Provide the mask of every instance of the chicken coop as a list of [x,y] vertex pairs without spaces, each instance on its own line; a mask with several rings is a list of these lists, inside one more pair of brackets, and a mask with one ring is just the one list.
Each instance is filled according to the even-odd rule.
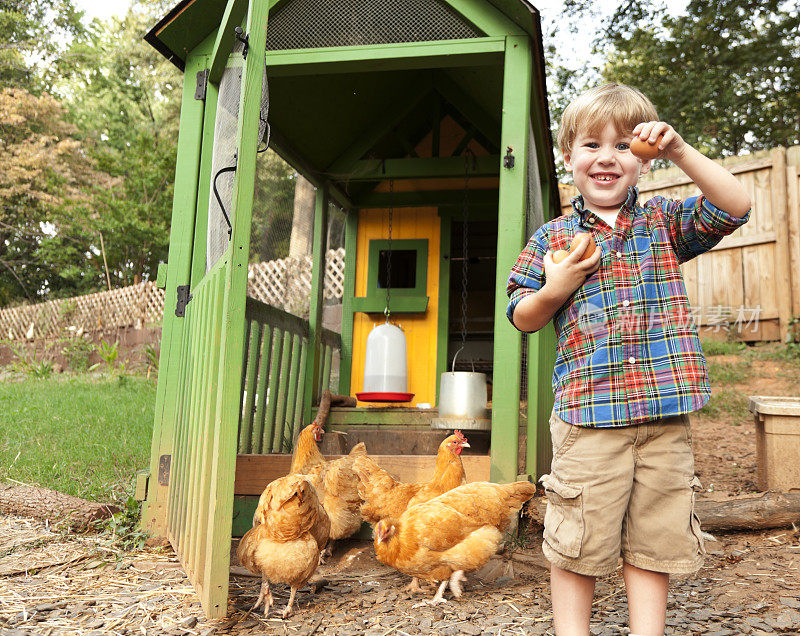
[[[143,524],[150,533],[169,538],[210,617],[226,614],[231,537],[249,525],[256,498],[268,481],[287,473],[293,436],[312,420],[323,388],[352,397],[362,392],[368,334],[391,306],[391,322],[400,326],[407,341],[407,403],[391,407],[364,402],[332,408],[326,428],[348,434],[339,451],[360,440],[402,479],[426,474],[434,462],[428,439],[441,440],[444,431],[433,429],[441,375],[451,367],[486,371],[492,391],[483,439],[463,461],[469,480],[511,481],[521,474],[535,477],[549,468],[548,416],[552,405],[551,377],[555,353],[554,334],[549,328],[525,338],[506,321],[505,278],[529,235],[560,210],[551,143],[539,15],[534,7],[524,0],[182,0],[153,27],[144,39],[184,72],[170,245],[164,280],[166,294],[154,430],[149,470],[136,485],[145,503]],[[247,276],[257,157],[268,146],[316,187],[311,290],[307,320],[247,296]],[[323,329],[321,318],[327,219],[332,205],[345,212],[345,264],[340,329]]]

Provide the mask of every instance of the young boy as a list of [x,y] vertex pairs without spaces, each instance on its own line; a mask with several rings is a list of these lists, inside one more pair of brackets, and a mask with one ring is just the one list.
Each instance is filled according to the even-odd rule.
[[[557,140],[580,195],[572,200],[573,211],[542,226],[530,240],[513,267],[508,282],[508,317],[519,330],[533,333],[554,319],[558,345],[553,381],[555,402],[550,424],[553,452],[550,474],[541,478],[548,496],[543,549],[551,565],[552,604],[557,635],[588,634],[595,578],[615,572],[620,555],[628,599],[631,633],[646,636],[664,634],[669,574],[692,573],[701,567],[705,547],[694,511],[694,493],[702,487],[695,476],[688,415],[705,405],[710,394],[705,361],[691,315],[679,264],[702,254],[747,221],[751,204],[748,194],[728,171],[689,146],[669,124],[659,121],[654,106],[639,90],[613,83],[587,91],[567,107]],[[661,134],[658,156],[673,161],[699,188],[703,195],[678,202],[657,196],[640,206],[636,186],[639,176],[650,170],[650,161],[638,159],[629,149],[634,136],[654,143]],[[588,242],[583,240],[561,263],[553,262],[553,251],[568,248],[575,234],[590,233],[599,249],[582,261]]]

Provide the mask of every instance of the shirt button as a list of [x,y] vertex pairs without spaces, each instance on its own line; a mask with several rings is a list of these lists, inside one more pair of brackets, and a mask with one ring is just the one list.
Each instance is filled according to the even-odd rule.
[[622,257],[622,253],[618,251],[617,250],[616,255],[619,259],[620,258]]
[[590,225],[594,225],[596,221],[594,217],[590,217],[588,220],[588,222]]
[[625,299],[622,303],[622,304],[624,307],[628,307],[630,305],[630,301],[626,300]]
[[628,360],[629,363],[631,364],[635,364],[636,360],[634,357],[630,357]]

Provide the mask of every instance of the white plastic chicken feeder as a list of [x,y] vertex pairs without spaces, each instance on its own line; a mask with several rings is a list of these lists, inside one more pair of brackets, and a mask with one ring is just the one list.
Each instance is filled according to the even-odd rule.
[[387,323],[375,326],[368,335],[366,345],[363,390],[355,395],[359,400],[370,402],[407,402],[413,398],[414,393],[407,393],[407,348],[405,335],[400,328],[387,322]]

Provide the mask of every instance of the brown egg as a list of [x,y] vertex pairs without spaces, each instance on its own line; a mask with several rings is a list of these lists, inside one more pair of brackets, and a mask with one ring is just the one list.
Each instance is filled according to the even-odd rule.
[[630,145],[630,150],[634,155],[643,160],[651,160],[656,158],[659,153],[658,145],[663,137],[663,132],[652,145],[648,140],[642,140],[639,136],[634,137]]
[[555,263],[559,263],[563,261],[570,253],[566,250],[558,250],[553,253],[552,258]]
[[576,249],[580,244],[582,242],[588,239],[589,244],[580,259],[582,261],[587,259],[592,256],[596,248],[596,244],[591,234],[585,233],[580,233],[575,235],[572,241],[569,249],[570,253]]

